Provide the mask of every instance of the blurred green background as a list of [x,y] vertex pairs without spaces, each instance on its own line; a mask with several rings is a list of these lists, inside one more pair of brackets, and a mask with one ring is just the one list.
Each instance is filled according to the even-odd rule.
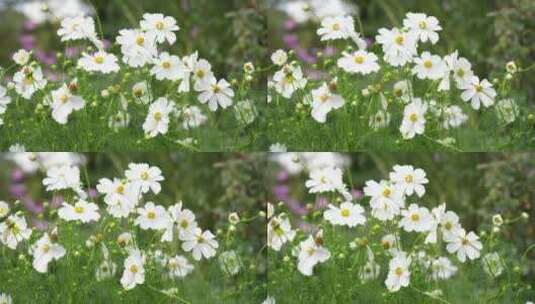
[[[379,28],[384,27],[388,28],[402,26],[402,20],[407,12],[420,12],[438,17],[443,30],[440,34],[441,40],[434,46],[426,45],[424,49],[429,49],[434,53],[444,55],[456,49],[471,62],[476,73],[482,77],[491,78],[505,73],[505,63],[513,60],[521,67],[531,66],[535,60],[535,0],[446,0],[442,1],[428,0],[313,0],[298,1],[288,0],[268,0],[270,7],[268,15],[269,45],[272,50],[280,48],[296,49],[299,58],[313,63],[316,50],[322,50],[325,45],[320,42],[316,33],[321,17],[330,13],[360,15],[364,36],[373,40]],[[523,74],[518,81],[522,91],[529,92],[529,100],[532,104],[535,93],[535,79],[533,71]],[[304,21],[295,22],[295,16],[302,17],[295,7],[287,4],[300,2],[309,4],[311,9]],[[360,28],[356,21],[357,31]]]

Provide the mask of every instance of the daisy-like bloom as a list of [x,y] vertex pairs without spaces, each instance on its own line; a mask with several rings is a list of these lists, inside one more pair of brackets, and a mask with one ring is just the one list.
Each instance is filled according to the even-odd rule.
[[171,220],[164,207],[159,205],[156,205],[152,202],[147,202],[143,208],[136,208],[139,215],[136,219],[134,223],[144,230],[152,229],[155,230],[162,230],[167,228]]
[[134,244],[134,238],[132,234],[128,232],[122,232],[117,238],[117,244],[122,248],[131,248]]
[[130,163],[127,170],[125,171],[125,175],[131,183],[135,186],[141,189],[141,193],[147,193],[150,189],[154,194],[158,194],[161,190],[160,182],[164,180],[161,170],[155,166],[150,166],[144,163],[140,164]]
[[157,50],[154,36],[140,30],[124,29],[119,32],[120,35],[116,38],[117,43],[121,46],[121,51],[123,55],[123,62],[132,67],[142,67],[151,62],[157,57]]
[[384,54],[384,59],[391,65],[397,67],[403,66],[409,62],[411,62],[413,58],[417,53],[417,41],[418,37],[411,32],[404,32],[397,28],[390,29],[382,28],[378,30],[380,34],[376,36],[376,41],[383,46],[382,47]]
[[146,104],[150,103],[149,85],[146,81],[142,81],[135,84],[132,88],[132,93],[133,97],[140,101],[142,104]]
[[425,42],[429,41],[433,44],[435,44],[439,41],[439,36],[437,32],[442,30],[442,29],[437,18],[432,16],[428,16],[422,13],[411,13],[409,12],[403,22],[404,27],[409,29],[413,34],[417,36],[420,41]]
[[341,108],[345,102],[342,96],[335,93],[337,83],[333,82],[329,85],[324,82],[321,87],[312,91],[312,109],[311,113],[313,118],[318,122],[325,123],[327,115],[332,110]]
[[[466,58],[458,58],[458,51],[457,51],[445,56],[444,60],[449,70],[453,73],[453,77],[456,82],[457,86],[458,87],[465,83],[468,83],[474,75],[471,64]],[[449,72],[448,77],[449,79]]]
[[155,75],[156,79],[161,80],[168,79],[166,80],[176,81],[184,78],[184,71],[185,67],[181,60],[178,56],[172,55],[166,52],[162,52],[159,56],[154,62],[154,66],[151,70],[151,74]]
[[482,248],[482,244],[479,240],[479,237],[472,231],[467,234],[465,230],[461,228],[457,230],[453,233],[449,235],[444,235],[444,240],[448,243],[446,248],[448,252],[452,254],[455,252],[459,261],[464,263],[466,259],[473,260],[479,258]]
[[145,280],[145,271],[144,267],[145,261],[145,256],[137,249],[135,249],[130,252],[129,256],[125,259],[124,264],[124,271],[120,281],[124,289],[128,290],[133,289],[136,285],[143,284]]
[[48,269],[48,264],[54,260],[58,260],[63,257],[66,253],[65,248],[55,242],[54,244],[46,232],[30,249],[30,253],[34,258],[32,265],[35,270],[41,273],[46,273]]
[[386,279],[385,284],[390,292],[394,292],[398,291],[403,287],[407,287],[410,282],[410,277],[411,273],[409,269],[411,262],[411,258],[407,257],[406,253],[402,252],[398,252],[389,262],[389,272]]
[[469,82],[461,84],[459,88],[464,91],[461,95],[462,100],[466,101],[466,102],[470,101],[473,109],[478,110],[480,109],[481,104],[485,107],[489,107],[494,104],[497,94],[492,85],[488,80],[484,79],[481,82],[477,76],[472,76]]
[[128,217],[138,203],[140,198],[140,191],[139,187],[136,187],[131,183],[115,178],[112,180],[105,178],[101,178],[96,187],[97,191],[102,194],[105,194],[104,201],[108,206],[107,211],[113,216],[119,218],[124,217]]
[[208,103],[209,109],[214,112],[220,107],[224,109],[232,105],[233,102],[234,92],[232,89],[230,84],[224,79],[218,80],[214,77],[213,77],[205,81],[200,82],[195,89],[200,92],[198,99],[200,103],[204,104]]
[[11,97],[7,95],[7,91],[6,88],[0,85],[0,114],[4,114],[6,112],[7,104],[8,106],[11,102]]
[[291,225],[289,220],[285,214],[281,214],[271,218],[268,224],[267,237],[267,246],[276,251],[280,251],[281,247],[287,242],[291,241],[295,238],[296,232],[295,230],[292,230]]
[[12,58],[14,62],[21,66],[28,64],[31,58],[31,52],[29,52],[23,49],[21,49],[19,50],[13,54]]
[[176,225],[178,232],[179,238],[183,238],[187,235],[194,234],[198,226],[194,214],[191,210],[187,209],[182,209],[183,203],[181,201],[176,204],[172,206],[168,207],[168,213],[170,217],[170,220],[167,227],[165,232],[162,236],[162,241],[166,241],[171,242],[173,239],[174,230]]
[[143,15],[144,19],[140,21],[141,29],[145,31],[154,37],[158,43],[162,43],[167,40],[168,43],[172,45],[176,42],[176,36],[174,32],[179,31],[179,26],[177,26],[176,20],[172,17],[161,14],[151,14],[147,13]]
[[436,55],[432,55],[428,52],[423,52],[420,57],[413,58],[415,65],[412,70],[412,74],[416,75],[420,79],[426,79],[437,80],[443,77],[444,73],[447,71],[446,66],[441,57]]
[[424,170],[417,168],[416,170],[413,166],[409,165],[399,166],[401,165],[395,165],[393,168],[394,171],[390,173],[390,177],[391,181],[402,187],[405,194],[409,196],[415,193],[421,198],[425,193],[425,189],[424,185],[429,182],[427,178]]
[[44,89],[48,81],[44,78],[41,67],[38,66],[36,67],[25,66],[13,76],[13,80],[15,84],[15,88],[16,92],[24,98],[30,100],[35,93],[40,90]]
[[[514,99],[510,98],[509,98],[498,101],[496,106],[496,110],[498,114],[498,115],[505,123],[509,124],[514,122],[518,116],[520,112],[519,108]],[[0,97],[1,95],[1,87],[0,89]],[[0,110],[1,108],[1,103],[0,105]]]
[[331,204],[327,205],[329,209],[324,212],[324,219],[334,225],[344,225],[350,227],[354,227],[360,224],[363,224],[367,221],[364,215],[364,208],[358,204],[353,204],[350,202],[344,202],[338,207]]
[[484,271],[490,276],[495,278],[499,276],[503,273],[505,265],[504,264],[501,258],[497,252],[491,252],[493,253],[488,253],[482,257],[481,263],[482,263]]
[[191,86],[191,77],[195,70],[195,68],[198,62],[198,51],[186,56],[181,59],[183,71],[182,69],[182,79],[178,88],[178,93],[185,93],[190,92]]
[[321,23],[321,28],[317,29],[317,34],[321,37],[321,41],[342,39],[346,39],[351,37],[355,35],[355,30],[354,21],[352,17],[348,16],[339,16],[337,17],[327,17],[323,19]]
[[[1,293],[0,291],[0,304],[12,304],[13,302],[11,295],[10,295],[6,293]],[[275,304],[275,302],[272,303]]]
[[446,280],[452,277],[457,272],[458,268],[446,257],[439,257],[439,258],[432,260],[430,265],[431,271],[431,278],[434,280]]
[[108,74],[113,72],[117,72],[121,69],[117,63],[117,58],[115,55],[107,53],[104,51],[99,51],[91,55],[84,53],[82,58],[78,59],[78,67],[89,72],[99,72],[104,74]]
[[405,206],[405,201],[403,195],[403,189],[396,185],[382,179],[379,183],[372,181],[367,181],[364,188],[364,192],[365,196],[371,197],[370,204],[373,216],[381,220],[391,220],[395,215],[399,214],[400,209]]
[[309,193],[318,193],[336,191],[344,187],[343,178],[343,173],[341,169],[333,167],[326,167],[317,169],[311,171],[309,176],[309,180],[306,181],[305,186],[309,189]]
[[285,98],[290,99],[294,92],[305,87],[307,83],[307,80],[304,76],[300,66],[285,65],[282,69],[276,72],[273,77],[274,87],[277,92]]
[[410,81],[405,79],[400,81],[396,82],[393,87],[393,94],[396,98],[400,98],[401,99],[403,103],[408,103],[411,101],[412,97],[412,86]]
[[323,232],[321,229],[314,237],[310,235],[307,239],[299,244],[298,263],[298,269],[302,274],[306,276],[310,276],[313,274],[313,270],[316,264],[325,262],[329,259],[331,255],[328,249],[323,246]]
[[193,271],[194,267],[185,257],[180,255],[176,255],[175,257],[172,257],[167,260],[167,264],[166,265],[169,271],[169,276],[172,278],[183,278]]
[[53,191],[58,190],[71,189],[78,190],[80,187],[80,172],[78,167],[74,166],[65,165],[63,166],[54,166],[47,170],[47,177],[43,179],[43,184],[46,188],[47,191]]
[[69,116],[73,111],[80,110],[85,106],[85,102],[81,96],[74,95],[77,89],[77,85],[76,82],[71,82],[68,87],[65,83],[64,85],[58,89],[51,92],[52,98],[52,116],[55,121],[61,124],[66,124]]
[[32,233],[32,231],[27,225],[25,218],[17,215],[11,215],[0,224],[0,241],[9,248],[15,250],[19,242],[29,239]]
[[345,71],[349,73],[356,73],[364,75],[379,71],[380,67],[377,62],[378,58],[374,53],[363,51],[365,50],[359,50],[352,53],[344,53],[342,58],[338,59],[337,65]]
[[211,69],[211,65],[207,60],[203,59],[198,59],[195,63],[191,72],[194,83],[194,89],[197,91],[202,91],[200,87],[203,87],[205,82],[210,82],[215,77]]
[[428,105],[419,98],[414,98],[412,102],[405,107],[404,112],[404,116],[400,127],[400,131],[404,139],[411,139],[418,135],[424,134],[425,130],[425,125],[426,121],[425,117],[428,107]]
[[433,218],[431,214],[428,209],[424,207],[420,207],[416,204],[411,204],[407,210],[402,210],[401,213],[403,217],[399,223],[399,227],[404,229],[405,231],[410,232],[412,231],[419,232],[429,231],[432,227],[433,222]]
[[8,215],[10,211],[9,205],[4,201],[0,201],[0,218],[2,218]]
[[384,249],[392,254],[398,253],[399,249],[398,245],[399,243],[399,239],[393,234],[388,234],[384,236],[383,236],[381,240],[381,244]]
[[61,28],[56,33],[61,37],[61,41],[71,41],[85,39],[89,39],[91,40],[96,39],[97,35],[95,29],[95,25],[94,20],[90,17],[86,17],[81,15],[74,17],[67,17],[61,21]]
[[460,126],[465,123],[468,119],[468,116],[464,113],[460,107],[455,105],[451,105],[443,110],[442,114],[443,118],[442,126],[446,129],[452,128],[456,128]]
[[83,200],[78,200],[73,206],[67,203],[63,203],[63,205],[58,211],[58,216],[62,219],[68,221],[75,221],[79,220],[83,223],[88,223],[92,221],[98,221],[100,218],[99,209],[97,205]]
[[183,241],[182,245],[182,249],[187,252],[192,252],[193,258],[197,261],[201,260],[203,257],[208,259],[216,255],[216,250],[219,246],[218,242],[215,240],[215,236],[208,230],[203,231],[199,228],[196,228],[194,233],[187,233],[180,239]]
[[386,111],[383,110],[379,110],[376,114],[370,117],[369,123],[369,127],[374,130],[377,130],[382,129],[388,127],[391,118],[390,114]]
[[288,59],[288,55],[287,52],[281,49],[280,49],[276,51],[271,55],[271,59],[274,64],[278,66],[283,66],[287,63]]
[[207,121],[207,117],[203,114],[200,108],[196,106],[185,106],[177,111],[178,117],[182,119],[182,127],[187,130],[190,130],[198,127],[202,125]]
[[148,137],[155,137],[160,134],[165,134],[168,132],[169,118],[169,114],[173,112],[174,108],[173,104],[166,98],[162,97],[153,102],[150,106],[148,114],[143,125],[143,129]]
[[450,238],[454,237],[457,233],[457,231],[462,229],[462,228],[459,222],[459,218],[457,214],[455,212],[451,211],[446,211],[440,220],[441,231],[445,239],[446,238]]

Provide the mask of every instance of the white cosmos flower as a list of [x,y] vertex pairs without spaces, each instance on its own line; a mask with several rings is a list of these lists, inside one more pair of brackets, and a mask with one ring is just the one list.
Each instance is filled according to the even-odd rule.
[[378,30],[380,34],[376,36],[376,41],[383,46],[382,47],[384,54],[384,59],[391,65],[396,67],[403,66],[409,62],[411,62],[416,53],[417,41],[418,37],[410,32],[404,32],[397,28],[390,29],[382,28]]
[[85,103],[82,97],[73,94],[73,93],[68,85],[64,84],[58,89],[51,92],[52,98],[52,116],[55,121],[61,124],[66,124],[69,116],[73,111],[80,110],[84,107]]
[[124,264],[124,271],[120,281],[124,289],[128,290],[133,289],[136,285],[143,284],[145,280],[145,271],[144,267],[145,261],[145,256],[137,249],[133,249],[135,250],[131,250],[129,256],[125,259]]
[[119,35],[116,39],[117,43],[121,46],[121,51],[123,55],[123,62],[132,67],[142,67],[151,62],[157,57],[157,50],[154,36],[140,30],[135,29],[124,29],[119,31]]
[[104,74],[108,74],[113,72],[117,72],[121,69],[117,63],[117,58],[115,55],[107,53],[104,51],[99,51],[91,55],[84,53],[82,58],[78,59],[78,67],[83,69],[89,72],[99,72]]
[[442,29],[437,18],[432,16],[428,16],[422,13],[414,13],[408,12],[403,22],[404,27],[409,29],[413,34],[417,36],[420,41],[425,42],[429,41],[433,44],[437,43],[439,39],[439,36],[437,32],[442,30]]
[[404,103],[408,103],[411,101],[412,97],[412,93],[413,91],[411,83],[409,80],[408,81],[407,79],[396,82],[393,87],[393,94],[396,98],[400,98],[403,102]]
[[436,55],[432,55],[428,52],[423,52],[420,57],[413,58],[415,65],[412,70],[412,73],[420,79],[426,79],[437,80],[443,77],[444,73],[447,72],[447,68],[441,57]]
[[333,167],[327,167],[316,169],[311,171],[309,176],[309,180],[306,181],[305,186],[309,189],[309,193],[318,193],[336,191],[340,189],[345,187],[343,181],[343,174],[341,169]]
[[190,234],[194,234],[197,228],[197,224],[194,213],[188,209],[182,209],[183,203],[181,201],[176,204],[172,206],[168,207],[168,213],[170,217],[170,220],[167,227],[165,232],[162,236],[162,241],[167,241],[169,242],[173,240],[173,236],[176,224],[178,231],[179,238],[183,238]]
[[393,219],[395,215],[399,214],[401,208],[405,207],[405,200],[403,194],[404,192],[402,188],[385,180],[381,180],[378,184],[376,181],[371,180],[366,182],[364,189],[365,196],[371,197],[370,204],[372,211],[372,215],[382,221]]
[[183,278],[193,271],[194,267],[185,257],[180,255],[176,255],[175,257],[172,257],[167,260],[167,264],[166,265],[169,271],[169,276],[172,278]]
[[403,287],[407,287],[410,282],[410,277],[411,273],[409,269],[411,262],[411,258],[407,257],[406,253],[402,252],[398,252],[389,262],[389,270],[385,284],[390,292],[394,292],[398,291]]
[[29,61],[30,61],[32,53],[27,51],[23,49],[19,49],[18,51],[13,54],[12,58],[14,62],[21,66],[27,65]]
[[310,235],[307,239],[299,244],[298,263],[297,269],[305,276],[310,276],[313,274],[313,270],[316,264],[325,262],[329,259],[331,255],[328,249],[323,246],[323,233],[321,229],[314,237]]
[[350,202],[344,202],[338,207],[331,204],[327,205],[329,209],[324,212],[324,219],[334,225],[344,225],[350,227],[354,227],[360,224],[361,225],[365,223],[366,219],[364,215],[364,208],[358,204],[353,204]]
[[133,85],[132,89],[132,93],[133,97],[139,100],[142,104],[146,104],[150,103],[149,85],[148,85],[147,81],[143,81],[137,83]]
[[364,75],[379,71],[380,67],[378,63],[377,64],[378,57],[373,53],[362,50],[359,50],[352,53],[344,53],[342,58],[338,59],[337,65],[345,71],[349,73],[356,73]]
[[198,127],[202,125],[207,121],[207,117],[203,113],[199,107],[195,106],[184,106],[177,111],[177,116],[182,119],[182,127],[187,130],[190,130]]
[[381,242],[382,247],[389,252],[394,255],[399,251],[399,239],[393,234],[387,234],[382,237]]
[[401,126],[400,127],[400,131],[404,139],[411,139],[418,135],[424,134],[425,130],[425,125],[426,121],[425,117],[428,107],[428,105],[419,98],[413,98],[413,101],[404,108],[404,114]]
[[215,240],[215,236],[208,230],[203,231],[199,228],[196,228],[194,233],[187,233],[180,239],[183,241],[182,245],[182,249],[187,252],[191,251],[194,259],[198,261],[204,258],[208,259],[216,255],[216,250],[219,246],[218,242]]
[[66,165],[61,166],[57,166],[53,167],[47,170],[47,177],[43,179],[43,185],[46,186],[46,190],[49,191],[72,189],[76,191],[80,189],[80,172],[78,167],[74,166]]
[[341,108],[345,102],[342,96],[335,93],[331,88],[332,86],[336,86],[333,81],[333,84],[329,85],[324,83],[318,89],[312,90],[312,106],[311,115],[316,121],[321,123],[325,123],[327,115],[332,110]]
[[179,56],[171,55],[166,52],[162,52],[159,56],[154,62],[154,66],[151,70],[151,74],[155,75],[156,79],[161,80],[168,79],[166,80],[176,81],[184,78],[184,73],[185,67]]
[[24,217],[16,215],[11,215],[6,219],[0,223],[0,241],[9,248],[15,250],[17,247],[18,243],[24,240],[28,240],[32,234],[32,230],[28,227],[26,221]]
[[444,236],[444,240],[448,243],[446,247],[447,251],[452,254],[456,253],[457,257],[459,261],[464,263],[466,259],[473,260],[479,258],[482,247],[482,243],[479,241],[479,237],[472,231],[467,234],[465,230],[461,228],[462,229],[457,229],[454,233]]
[[431,214],[428,209],[424,207],[420,207],[416,204],[411,204],[407,210],[402,210],[401,213],[403,217],[399,223],[399,227],[404,229],[405,231],[409,232],[413,231],[418,232],[423,232],[431,230],[433,226],[433,218]]
[[165,134],[168,132],[169,118],[169,114],[173,112],[174,106],[167,98],[161,97],[154,102],[150,105],[148,114],[143,125],[143,129],[148,137],[155,137],[160,134]]
[[115,178],[112,180],[105,178],[101,178],[96,187],[97,191],[102,194],[105,194],[104,201],[108,206],[107,210],[112,216],[120,218],[121,217],[128,217],[138,203],[140,198],[140,192],[139,188],[128,182]]
[[134,223],[144,230],[150,229],[157,230],[163,230],[167,228],[171,220],[166,210],[163,206],[156,205],[152,202],[147,202],[143,208],[136,208],[139,215],[136,219]]
[[354,22],[353,18],[350,16],[339,16],[337,17],[327,17],[323,19],[321,23],[321,28],[317,29],[317,34],[321,37],[321,41],[343,39],[347,39],[355,35]]
[[35,270],[41,273],[46,273],[48,270],[48,265],[51,261],[60,259],[66,254],[66,250],[59,244],[53,243],[47,232],[30,248],[30,254],[34,257],[32,265]]
[[25,99],[30,100],[35,93],[40,90],[44,89],[48,81],[44,78],[41,67],[38,66],[36,67],[25,66],[13,76],[13,80],[15,84],[15,91]]
[[434,280],[446,280],[450,278],[455,275],[458,269],[447,257],[439,257],[436,259],[432,260],[430,265],[431,271],[431,278]]
[[424,170],[417,168],[416,170],[413,166],[409,165],[399,166],[401,165],[395,165],[393,168],[394,172],[390,172],[389,176],[391,181],[401,186],[405,193],[405,194],[409,196],[415,193],[421,198],[425,193],[425,189],[424,185],[429,182],[427,178]]
[[[296,235],[296,231],[292,230],[290,221],[285,214],[281,214],[273,217],[269,220],[267,232],[267,243],[268,247],[276,251],[280,251],[281,247],[287,242],[292,241]],[[269,211],[269,204],[268,209]]]
[[[212,67],[208,61],[204,59],[200,59],[195,62],[192,71],[192,76],[194,83],[194,89],[197,91],[203,91],[199,89],[204,85],[205,82],[210,82],[215,77],[212,71]],[[194,55],[197,56],[197,54]]]
[[454,52],[444,57],[444,61],[446,64],[449,70],[453,73],[453,77],[456,82],[458,88],[463,84],[469,82],[474,75],[471,64],[466,58],[458,58],[458,51],[454,51]]
[[173,17],[167,16],[162,15],[164,14],[151,14],[147,13],[143,15],[144,19],[140,21],[141,29],[145,31],[154,37],[158,43],[162,43],[167,40],[170,45],[174,44],[176,40],[176,36],[174,32],[179,31],[179,26],[177,26],[176,21]]
[[10,96],[7,95],[7,91],[6,88],[0,85],[0,114],[4,114],[6,111],[7,107],[11,102],[12,101]]
[[89,39],[92,41],[96,40],[97,35],[95,29],[95,24],[93,18],[81,15],[73,17],[67,17],[61,21],[61,28],[56,33],[61,37],[61,41],[72,41],[76,40]]
[[67,203],[63,203],[63,205],[58,211],[58,216],[62,219],[68,221],[80,221],[83,223],[87,223],[93,221],[98,221],[100,218],[99,209],[97,205],[83,200],[78,200],[73,206]]
[[131,183],[135,186],[141,189],[141,193],[145,194],[151,190],[154,194],[158,194],[161,190],[160,182],[164,180],[161,170],[157,166],[152,166],[152,167],[147,164],[143,163],[138,164],[134,163],[130,163],[127,170],[125,171],[125,175]]
[[484,79],[481,82],[477,76],[473,76],[469,82],[461,84],[459,88],[464,91],[461,95],[461,98],[466,102],[470,101],[472,106],[474,110],[479,110],[481,104],[485,107],[489,107],[494,104],[497,94],[492,85],[488,80]]
[[442,125],[445,129],[454,128],[458,127],[465,123],[468,119],[468,116],[464,113],[460,107],[455,105],[451,105],[451,106],[445,108],[442,113],[443,117],[443,120]]
[[288,60],[288,56],[287,52],[281,49],[280,49],[276,51],[271,55],[271,60],[275,65],[283,67],[287,62]]
[[451,211],[446,211],[440,220],[441,231],[445,239],[446,238],[450,238],[454,237],[457,233],[457,231],[462,229],[462,228],[459,222],[459,218],[457,214],[455,212]]
[[282,69],[276,72],[273,77],[274,87],[277,92],[285,98],[290,99],[294,92],[305,87],[307,83],[307,80],[304,76],[300,66],[285,65]]
[[195,68],[198,62],[198,51],[186,56],[181,59],[183,71],[182,69],[182,79],[179,86],[178,91],[179,93],[190,92],[191,86],[191,75],[195,72]]
[[218,80],[214,77],[213,77],[205,81],[200,82],[195,88],[200,93],[198,97],[199,102],[203,104],[207,103],[210,110],[214,112],[220,107],[224,109],[232,105],[233,102],[234,92],[232,89],[230,84],[224,79]]

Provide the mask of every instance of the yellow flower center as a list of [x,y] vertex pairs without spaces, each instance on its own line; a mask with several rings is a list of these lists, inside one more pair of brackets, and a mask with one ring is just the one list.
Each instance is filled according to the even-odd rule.
[[384,188],[383,195],[383,196],[388,198],[388,196],[389,198],[392,192],[390,188],[386,188],[385,190]]
[[476,92],[478,92],[479,93],[483,91],[483,87],[480,85],[476,85],[475,88]]
[[414,123],[417,122],[418,118],[418,115],[414,113],[413,113],[409,116],[409,120]]
[[124,194],[125,189],[124,185],[120,184],[116,189],[116,192],[119,194]]
[[451,222],[447,222],[445,225],[445,229],[447,230],[451,230],[453,226]]
[[149,178],[149,176],[148,171],[147,173],[146,171],[141,174],[141,179],[144,180],[148,180]]
[[49,244],[44,244],[42,250],[44,253],[48,253],[50,249],[50,248]]
[[307,248],[306,251],[310,257],[311,256],[315,254],[314,253],[317,251],[313,248]]
[[424,30],[425,29],[427,28],[427,25],[425,21],[420,21],[418,25],[420,29]]
[[161,112],[158,112],[154,113],[154,118],[156,121],[160,121],[162,118],[162,114]]
[[154,220],[156,217],[156,213],[153,211],[149,211],[147,214],[147,218],[152,219],[150,220]]
[[216,93],[216,94],[221,92],[222,91],[220,87],[217,85],[213,85],[212,88],[213,88],[213,92]]
[[401,35],[400,35],[396,37],[395,40],[396,44],[400,45],[401,46],[403,45],[404,41],[404,37]]
[[205,72],[203,70],[199,69],[198,71],[197,69],[196,76],[199,78],[204,78],[205,74]]
[[466,72],[462,69],[458,69],[457,72],[457,76],[461,78],[464,77],[465,73]]
[[322,103],[323,103],[328,101],[329,97],[328,95],[324,94],[325,95],[321,95],[320,98],[319,98]]
[[401,97],[403,94],[402,90],[400,89],[394,89],[394,95],[397,97]]
[[66,103],[68,101],[69,97],[65,94],[64,94],[62,95],[61,95],[59,99],[60,99],[61,103]]
[[189,225],[188,221],[186,220],[182,220],[180,224],[180,226],[184,229],[188,227]]
[[158,29],[159,30],[163,30],[164,26],[164,23],[162,21],[158,21],[155,26],[157,30]]
[[327,178],[324,176],[323,175],[320,179],[320,183],[325,184],[327,183]]
[[406,175],[405,178],[404,178],[407,183],[412,183],[413,181],[413,176],[411,175]]
[[431,69],[433,67],[433,63],[429,60],[425,60],[427,61],[424,61],[424,67],[428,69]]
[[395,273],[398,277],[402,275],[403,273],[403,269],[400,267],[398,267],[395,269]]
[[356,56],[355,56],[354,60],[356,64],[362,64],[364,61],[364,57],[360,55]]
[[83,207],[78,205],[78,207],[77,205],[74,209],[76,213],[81,214],[84,212],[84,208]]
[[347,209],[342,209],[341,212],[341,216],[344,217],[349,217],[350,215],[350,211]]
[[387,241],[382,241],[382,245],[385,250],[391,249],[390,248],[391,246],[389,242]]
[[462,245],[465,245],[463,246],[469,245],[469,242],[465,237],[462,241]]
[[138,98],[142,96],[143,94],[143,90],[139,88],[135,88],[137,89],[134,89],[133,94],[134,92],[134,96],[138,97]]
[[97,64],[103,64],[104,62],[104,57],[102,55],[98,55],[94,57],[94,62]]
[[420,216],[417,214],[412,214],[411,216],[411,220],[415,222],[419,221],[420,220]]
[[170,69],[171,67],[171,63],[169,61],[165,61],[162,63],[162,67],[165,69]]
[[139,269],[138,269],[137,265],[131,265],[129,269],[131,273],[132,272],[133,273],[137,273]]
[[337,31],[339,31],[341,27],[339,23],[334,23],[332,26],[332,30]]
[[140,46],[143,46],[145,41],[145,38],[142,36],[138,36],[136,39],[136,44]]

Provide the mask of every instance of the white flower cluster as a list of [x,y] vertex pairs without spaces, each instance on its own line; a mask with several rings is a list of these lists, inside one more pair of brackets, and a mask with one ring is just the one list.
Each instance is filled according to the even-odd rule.
[[[342,71],[349,74],[366,76],[384,70],[396,69],[410,73],[420,80],[430,80],[436,92],[452,90],[451,81],[460,92],[460,99],[471,104],[473,109],[478,110],[482,107],[489,107],[494,104],[497,94],[491,83],[474,75],[470,62],[465,58],[460,57],[457,50],[443,57],[424,51],[418,52],[420,42],[435,44],[439,41],[439,33],[442,29],[437,18],[421,13],[408,13],[403,21],[403,28],[380,28],[375,39],[382,49],[384,62],[380,62],[379,56],[367,50],[367,45],[355,28],[354,19],[350,16],[328,16],[323,19],[317,33],[322,41],[350,39],[358,46],[356,51],[344,51],[337,61],[337,67]],[[438,104],[434,99],[426,100],[416,97],[409,80],[403,79],[395,83],[393,92],[394,98],[399,98],[405,105],[402,122],[399,128],[403,138],[410,139],[425,132],[426,117],[429,111],[435,115],[445,129],[454,128],[463,124],[468,118],[459,106],[454,104]],[[305,89],[309,83],[297,61],[289,62],[288,54],[283,50],[277,50],[271,57],[273,64],[280,67],[267,86],[286,99],[292,98],[296,91]],[[321,124],[326,122],[328,113],[344,106],[347,97],[337,93],[337,77],[310,91],[311,97],[299,95],[305,104],[310,105],[312,118]],[[369,128],[376,129],[387,127],[390,122],[387,100],[383,92],[378,92],[381,99],[381,109],[374,115],[370,117]],[[514,121],[515,114],[518,110],[513,100],[506,98],[501,104],[498,114],[507,123]],[[367,88],[363,90],[363,96],[368,96],[371,92]],[[273,100],[271,96],[267,100]]]
[[[442,204],[431,210],[415,203],[409,203],[414,195],[420,201],[425,194],[425,185],[429,182],[424,171],[409,165],[396,165],[390,173],[389,180],[367,181],[364,190],[364,195],[369,198],[369,211],[351,197],[346,196],[340,189],[346,189],[341,170],[334,165],[312,170],[305,185],[310,193],[340,192],[342,201],[339,205],[329,204],[323,214],[323,218],[328,224],[351,228],[368,225],[369,221],[378,221],[389,227],[398,227],[382,237],[381,244],[390,257],[385,285],[389,291],[394,292],[410,284],[411,268],[422,267],[429,273],[429,279],[436,280],[448,279],[457,272],[457,268],[449,258],[441,254],[440,244],[446,243],[445,251],[456,256],[458,261],[462,263],[479,258],[483,246],[476,234],[463,229],[455,212],[446,210],[446,205]],[[329,261],[331,254],[323,230],[319,230],[315,235],[310,235],[293,250],[299,262],[297,268],[303,275],[312,276],[315,265]],[[283,245],[292,242],[296,237],[298,230],[292,228],[289,218],[284,213],[276,215],[272,205],[268,205],[268,247],[279,252]],[[361,269],[359,276],[364,281],[379,278],[381,266],[375,261],[373,248],[365,243],[368,254],[368,261]],[[425,251],[414,252],[414,248],[405,247],[401,232],[421,234]],[[354,247],[353,241],[349,246]]]
[[[219,245],[211,231],[200,228],[192,211],[182,207],[184,203],[180,202],[167,208],[149,201],[141,205],[144,195],[151,193],[155,195],[161,193],[162,171],[157,167],[142,163],[130,163],[122,178],[103,178],[98,181],[97,190],[103,197],[107,213],[113,218],[119,219],[133,217],[133,224],[144,230],[151,230],[161,233],[161,242],[179,242],[183,252],[191,254],[194,260],[209,259],[215,256]],[[88,201],[80,179],[80,170],[74,162],[61,163],[48,168],[43,183],[47,191],[74,191],[73,203],[64,202],[57,212],[59,218],[67,222],[74,221],[86,224],[99,222],[103,216],[97,203]],[[124,271],[120,281],[124,289],[131,289],[145,281],[145,272],[144,267],[147,261],[147,254],[137,247],[134,234],[125,231],[117,239],[118,244],[125,249],[128,255],[124,262]],[[24,217],[18,213],[10,214],[10,206],[5,202],[0,202],[0,242],[9,248],[15,250],[21,242],[31,239],[32,231]],[[46,273],[50,262],[63,258],[69,252],[58,242],[60,238],[56,227],[50,233],[45,232],[40,239],[30,246],[30,253],[33,258],[33,266],[36,271]],[[155,259],[167,269],[170,278],[181,278],[193,271],[193,266],[184,255],[169,256],[160,252]],[[100,280],[114,276],[117,267],[111,258],[106,245],[102,243],[103,261],[96,271],[96,278]],[[85,243],[90,247],[94,245],[96,237],[92,236]],[[12,157],[18,161],[28,156],[24,155]],[[233,259],[227,257],[223,259],[225,263]]]

